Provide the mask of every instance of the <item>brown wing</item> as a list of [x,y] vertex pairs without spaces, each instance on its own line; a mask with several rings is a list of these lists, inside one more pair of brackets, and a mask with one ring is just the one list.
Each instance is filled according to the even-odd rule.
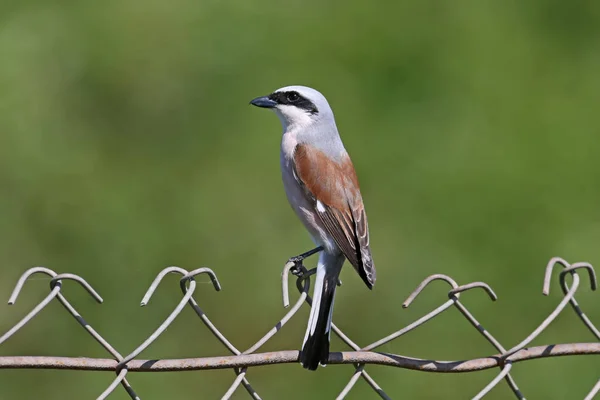
[[331,161],[323,152],[310,145],[301,144],[296,146],[294,153],[294,171],[299,182],[304,189],[308,198],[312,200],[315,213],[344,255],[355,268],[368,287],[372,288],[376,279],[376,274],[369,246],[368,224],[356,174],[352,163],[347,154],[338,162]]

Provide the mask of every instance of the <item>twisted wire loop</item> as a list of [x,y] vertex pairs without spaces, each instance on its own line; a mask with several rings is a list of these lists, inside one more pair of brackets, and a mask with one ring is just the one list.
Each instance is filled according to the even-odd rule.
[[[99,303],[103,302],[102,298],[85,279],[77,275],[71,274],[58,274],[52,270],[44,267],[33,267],[24,272],[19,279],[9,299],[8,304],[14,305],[26,281],[32,276],[36,274],[41,273],[51,277],[50,284],[50,293],[21,320],[0,338],[0,345],[12,336],[39,313],[56,297],[61,304],[91,336],[113,356],[118,361],[123,360],[121,354],[111,345],[84,319],[64,296],[60,292],[62,288],[62,280],[72,280],[78,283]],[[125,369],[119,375],[120,379],[112,384],[113,390],[120,382],[130,397],[135,400],[139,398],[125,377],[127,370]]]
[[[44,267],[31,268],[20,277],[9,299],[9,304],[15,303],[25,283],[32,275],[40,273],[50,277],[50,293],[24,317],[0,338],[1,345],[31,320],[56,297],[63,306],[91,336],[111,354],[112,359],[100,359],[53,357],[0,357],[0,368],[41,368],[113,371],[117,376],[97,399],[105,399],[121,384],[132,399],[139,399],[125,377],[130,372],[156,372],[231,368],[237,376],[222,398],[229,399],[241,385],[253,399],[261,399],[247,379],[248,368],[255,366],[297,362],[299,354],[296,350],[256,354],[261,347],[282,329],[304,304],[313,305],[309,294],[310,278],[316,270],[308,271],[303,265],[287,262],[282,273],[282,294],[284,308],[290,306],[288,282],[290,271],[298,276],[295,283],[300,296],[286,314],[262,337],[246,350],[240,351],[221,332],[200,307],[193,296],[197,288],[195,277],[201,274],[208,274],[216,292],[222,289],[214,272],[207,267],[189,271],[173,265],[159,272],[142,299],[141,306],[146,306],[165,277],[170,274],[178,274],[182,298],[158,328],[130,353],[123,357],[96,330],[91,327],[67,300],[61,292],[63,280],[77,281],[99,304],[103,298],[80,276],[72,274],[58,274]],[[472,398],[481,399],[504,379],[518,399],[525,398],[510,374],[513,364],[532,359],[565,355],[600,354],[600,343],[579,343],[532,347],[526,348],[569,304],[589,331],[600,341],[600,332],[583,311],[574,296],[580,286],[578,271],[587,271],[592,291],[597,289],[596,275],[592,265],[584,262],[570,264],[561,258],[554,256],[546,266],[543,289],[543,295],[549,295],[551,277],[555,266],[559,264],[563,268],[558,275],[563,297],[552,313],[526,338],[508,350],[479,322],[460,300],[461,294],[474,289],[484,290],[493,302],[498,298],[490,286],[480,281],[459,285],[449,276],[441,274],[432,275],[423,280],[401,306],[407,309],[426,287],[439,279],[451,286],[447,293],[448,300],[412,323],[364,347],[358,345],[332,322],[332,331],[353,350],[349,352],[329,353],[329,364],[353,364],[354,371],[346,385],[338,395],[338,399],[344,399],[361,377],[366,381],[381,399],[390,398],[368,373],[365,368],[368,363],[432,372],[468,372],[499,367],[499,372],[489,384]],[[377,348],[423,325],[453,306],[500,353],[489,357],[460,361],[443,361],[423,360],[396,355],[374,352]],[[143,360],[137,359],[173,322],[188,303],[204,324],[233,356],[227,356],[177,360]],[[600,379],[584,399],[591,400],[600,390]],[[573,278],[570,285],[565,281],[568,274]]]
[[[451,278],[446,275],[440,274],[436,274],[430,276],[423,280],[419,286],[410,294],[403,304],[403,308],[408,308],[412,303],[427,286],[434,281],[441,280],[449,284],[452,288],[448,293],[449,300],[424,316],[405,327],[373,343],[362,348],[363,351],[370,351],[399,337],[421,326],[454,305],[455,305],[470,323],[489,341],[500,351],[504,351],[504,349],[492,335],[487,331],[483,327],[473,316],[459,300],[460,293],[476,288],[481,288],[486,291],[489,296],[493,301],[497,300],[497,296],[488,284],[481,282],[475,282],[460,286]],[[355,373],[337,398],[342,399],[347,395],[361,375],[364,374],[364,364],[356,368]],[[503,369],[497,381],[506,376],[506,380],[518,399],[524,398],[518,388],[512,377],[508,374],[510,367]],[[492,388],[496,384],[492,382],[491,386],[484,394]],[[378,394],[382,397],[380,391],[374,388]]]

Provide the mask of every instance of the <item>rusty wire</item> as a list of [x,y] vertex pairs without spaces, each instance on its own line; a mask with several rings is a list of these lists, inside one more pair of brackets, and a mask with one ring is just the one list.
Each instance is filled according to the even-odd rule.
[[[440,274],[429,276],[411,293],[403,304],[406,309],[432,281],[441,280],[450,285],[447,301],[414,322],[366,346],[357,345],[333,323],[332,330],[353,351],[330,353],[329,364],[353,364],[354,371],[345,387],[341,390],[338,399],[344,399],[361,376],[383,400],[390,398],[366,371],[366,365],[375,364],[430,372],[453,373],[470,372],[499,367],[499,372],[487,386],[474,395],[472,399],[482,399],[504,378],[518,400],[525,398],[510,373],[514,364],[533,359],[569,355],[600,354],[600,332],[582,310],[574,297],[581,284],[578,270],[586,270],[592,291],[597,289],[595,270],[589,263],[582,262],[571,264],[556,256],[547,263],[544,277],[543,294],[548,296],[553,269],[557,265],[562,267],[558,277],[564,297],[552,312],[520,343],[506,350],[494,336],[488,332],[459,299],[461,294],[473,289],[483,289],[493,302],[498,298],[490,286],[480,281],[459,285],[450,277]],[[103,301],[99,294],[80,276],[72,274],[59,274],[47,268],[37,267],[27,270],[19,279],[9,299],[9,304],[15,303],[25,283],[32,275],[40,273],[51,276],[50,291],[46,297],[4,335],[0,336],[0,346],[31,320],[55,298],[99,344],[111,354],[112,359],[65,357],[10,356],[0,357],[0,369],[52,369],[113,371],[117,376],[97,399],[105,399],[121,384],[132,399],[139,399],[125,376],[131,372],[155,372],[214,369],[232,369],[237,376],[222,398],[229,399],[241,384],[253,399],[261,399],[246,377],[249,367],[298,362],[299,352],[292,350],[264,353],[255,353],[293,317],[305,302],[311,304],[309,293],[310,277],[314,272],[288,261],[282,273],[282,290],[284,307],[289,307],[288,277],[292,268],[300,272],[296,284],[300,295],[289,311],[261,338],[247,350],[241,352],[219,331],[193,297],[196,289],[195,277],[200,274],[208,274],[215,290],[219,291],[221,287],[215,273],[207,267],[190,271],[177,267],[164,268],[155,278],[141,301],[141,306],[146,306],[157,288],[168,274],[180,274],[179,285],[183,295],[176,307],[156,330],[133,351],[124,357],[90,326],[61,293],[63,280],[77,281],[99,304]],[[420,359],[372,351],[377,348],[421,326],[451,307],[456,307],[465,318],[500,353],[482,358],[459,361],[440,361]],[[143,360],[136,358],[154,342],[179,315],[187,302],[205,325],[232,355],[228,356],[185,359]],[[526,347],[569,305],[599,342]],[[590,400],[600,392],[600,379],[584,399]],[[572,275],[571,286],[566,283],[566,275]]]

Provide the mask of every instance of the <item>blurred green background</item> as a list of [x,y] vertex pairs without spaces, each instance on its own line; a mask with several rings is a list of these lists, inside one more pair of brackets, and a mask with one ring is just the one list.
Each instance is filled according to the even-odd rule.
[[[600,111],[600,3],[588,1],[469,1],[449,3],[413,0],[391,2],[329,1],[192,1],[188,0],[22,1],[3,0],[0,7],[0,299],[6,301],[19,275],[34,264],[82,275],[106,298],[100,306],[73,282],[66,282],[63,291],[84,317],[123,354],[130,352],[154,330],[181,298],[176,277],[168,277],[146,309],[138,307],[142,296],[157,272],[170,264],[192,269],[207,265],[216,271],[224,290],[215,293],[206,275],[200,278],[196,299],[215,323],[239,348],[248,348],[282,316],[280,274],[285,260],[313,245],[286,201],[279,175],[280,124],[274,114],[248,106],[249,100],[285,85],[302,84],[322,90],[334,109],[341,134],[357,169],[369,217],[372,248],[380,280],[370,293],[350,267],[344,269],[334,320],[356,343],[367,344],[415,320],[445,300],[447,287],[437,282],[406,311],[399,306],[414,287],[429,274],[446,273],[461,283],[482,280],[494,287],[500,300],[492,304],[482,291],[463,295],[464,303],[507,348],[519,342],[539,324],[561,299],[556,285],[548,299],[540,294],[545,264],[553,256],[599,263],[600,257]],[[55,301],[37,318],[0,347],[0,355],[108,356]],[[496,352],[453,308],[422,328],[382,347],[382,351],[423,358],[454,360],[490,355]],[[565,357],[514,365],[513,374],[524,393],[531,399],[583,398],[598,379],[598,357]],[[0,399],[51,399],[96,398],[114,378],[112,373],[59,371],[3,370],[0,374]],[[334,399],[352,375],[352,367],[333,366],[311,373],[293,364],[252,369],[247,377],[264,399]],[[495,376],[496,370],[456,375],[431,374],[380,367],[367,368],[392,399],[471,398]],[[131,384],[144,399],[220,399],[235,377],[231,370],[130,375]],[[142,358],[177,358],[228,354],[188,308]],[[0,305],[0,334],[5,332],[46,295],[49,279],[38,277],[27,284],[16,306]],[[534,344],[562,343],[595,340],[569,309]],[[298,349],[303,338],[308,311],[305,307],[263,350]],[[598,301],[583,276],[579,300],[592,319],[600,324]],[[360,380],[348,399],[377,398],[365,382]],[[503,382],[487,398],[504,399],[513,396]],[[335,338],[332,351],[348,350]],[[111,398],[127,399],[120,387]],[[241,387],[233,398],[248,398]]]

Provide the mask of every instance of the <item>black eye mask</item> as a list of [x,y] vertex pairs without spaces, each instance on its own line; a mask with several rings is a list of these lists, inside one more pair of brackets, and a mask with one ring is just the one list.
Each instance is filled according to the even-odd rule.
[[268,96],[269,99],[274,101],[281,105],[288,105],[297,107],[306,111],[312,114],[317,114],[318,110],[314,103],[304,97],[296,91],[291,91],[289,92],[275,92]]

